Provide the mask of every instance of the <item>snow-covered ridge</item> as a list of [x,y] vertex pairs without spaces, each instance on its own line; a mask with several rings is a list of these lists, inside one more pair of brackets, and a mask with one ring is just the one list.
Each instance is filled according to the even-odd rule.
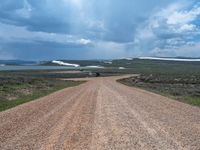
[[166,58],[152,57],[139,57],[139,59],[143,59],[154,60],[162,60],[175,61],[182,61],[195,62],[193,61],[197,62],[200,61],[200,59],[191,59],[177,58]]
[[87,66],[85,67],[92,68],[105,68],[102,66]]
[[128,60],[130,61],[134,59],[135,58],[129,57],[125,58],[121,58],[123,59]]
[[127,69],[124,67],[119,67],[120,70]]
[[112,61],[104,61],[105,64],[112,64]]
[[53,60],[52,63],[61,65],[66,66],[79,67],[81,65],[77,64],[74,64],[66,63],[62,61]]

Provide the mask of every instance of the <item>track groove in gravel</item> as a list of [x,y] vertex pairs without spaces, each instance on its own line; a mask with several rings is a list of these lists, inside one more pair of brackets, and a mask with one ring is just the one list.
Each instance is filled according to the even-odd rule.
[[54,93],[47,96],[0,113],[0,150],[28,150],[32,149],[49,150],[71,149],[82,150],[86,149],[99,150],[115,149],[158,150],[189,150],[200,150],[200,108],[181,103],[159,95],[135,88],[125,86],[116,82],[119,77],[106,77],[102,78],[91,79],[86,83],[79,86],[65,89]]

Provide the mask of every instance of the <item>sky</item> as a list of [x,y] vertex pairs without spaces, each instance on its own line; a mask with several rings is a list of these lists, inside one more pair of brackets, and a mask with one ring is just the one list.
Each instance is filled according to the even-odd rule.
[[128,57],[154,56],[163,57],[174,57],[178,56],[193,57],[200,57],[200,3],[196,0],[106,0],[5,0],[0,2],[0,59],[44,60],[61,59],[110,59]]

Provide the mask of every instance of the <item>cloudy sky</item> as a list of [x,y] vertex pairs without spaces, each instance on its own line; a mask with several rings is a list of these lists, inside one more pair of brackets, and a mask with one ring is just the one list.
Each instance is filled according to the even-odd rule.
[[200,57],[200,3],[196,0],[107,0],[5,0],[0,2],[0,59],[17,59],[36,60],[59,59],[104,59],[128,57],[149,56],[181,56]]

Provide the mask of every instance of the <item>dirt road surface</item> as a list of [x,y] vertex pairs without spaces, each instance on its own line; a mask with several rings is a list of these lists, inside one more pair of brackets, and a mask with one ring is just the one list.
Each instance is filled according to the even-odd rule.
[[116,77],[107,77],[103,78],[92,79],[86,83],[79,86],[65,89],[39,99],[0,113],[0,150],[60,150],[64,149],[69,150],[73,149],[80,150],[85,150],[89,149],[94,150],[127,150],[147,150],[200,150],[200,108],[181,103],[146,91],[126,86],[116,82]]

